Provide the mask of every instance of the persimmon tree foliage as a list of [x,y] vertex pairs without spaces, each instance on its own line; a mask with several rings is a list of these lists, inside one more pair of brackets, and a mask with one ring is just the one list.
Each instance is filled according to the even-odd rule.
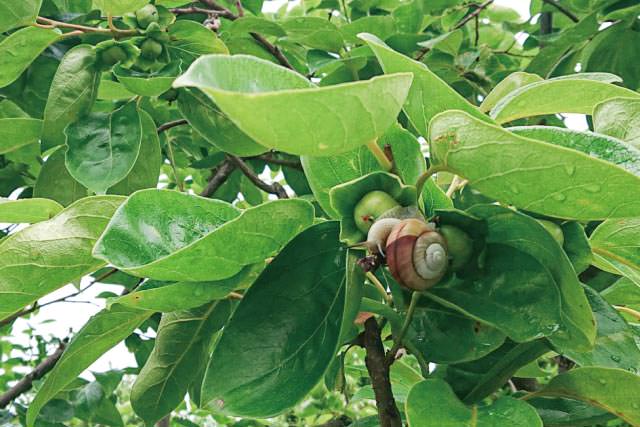
[[[632,2],[603,0],[532,1],[529,22],[490,1],[313,0],[276,10],[260,0],[154,0],[0,0],[0,222],[7,224],[0,241],[0,320],[2,328],[0,420],[26,427],[76,425],[202,425],[213,418],[218,425],[441,426],[640,426],[640,124],[639,7]],[[66,300],[46,296],[72,282],[81,294],[90,286],[119,285],[119,292],[102,292],[97,298],[105,307],[68,337],[40,338],[26,369],[15,368],[17,345],[10,345],[16,319],[31,317],[41,306]],[[97,359],[124,340],[139,365],[124,372],[94,373],[95,382],[80,377]],[[567,112],[587,115],[589,130],[568,130],[562,119]],[[132,387],[118,387],[125,373]]]

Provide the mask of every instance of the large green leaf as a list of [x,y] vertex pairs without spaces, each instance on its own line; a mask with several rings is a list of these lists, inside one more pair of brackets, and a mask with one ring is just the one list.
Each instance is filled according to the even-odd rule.
[[57,30],[38,28],[40,27],[26,27],[11,34],[0,42],[0,88],[7,86],[15,81],[46,48],[60,37],[61,33]]
[[181,61],[174,61],[157,71],[149,73],[143,73],[120,66],[114,67],[113,72],[120,83],[128,90],[133,93],[138,95],[151,97],[158,96],[170,89],[172,84],[175,79],[181,72],[180,65]]
[[41,170],[36,181],[33,194],[34,197],[51,199],[59,203],[64,206],[68,206],[74,202],[88,195],[88,190],[70,175],[65,165],[65,156],[64,149],[60,148],[48,157]]
[[90,45],[82,44],[67,51],[60,64],[52,81],[44,112],[44,119],[42,141],[42,151],[65,143],[64,128],[70,123],[75,121],[81,116],[89,112],[97,95],[100,79],[100,74],[95,66],[96,56],[94,48]]
[[474,116],[484,120],[489,119],[428,68],[425,64],[414,60],[391,49],[376,37],[370,34],[359,34],[360,38],[366,41],[378,59],[385,73],[394,73],[409,72],[413,74],[413,82],[403,107],[413,126],[417,129],[418,133],[424,136],[428,135],[429,122],[437,114],[450,109],[457,109],[465,111]]
[[224,412],[238,416],[265,417],[278,414],[299,402],[320,380],[336,352],[345,306],[345,271],[347,254],[338,241],[338,222],[324,222],[308,228],[287,245],[246,293],[219,340],[206,373],[202,394],[203,403],[213,401]]
[[469,180],[469,185],[490,197],[523,209],[554,217],[582,220],[592,220],[640,215],[640,178],[612,164],[566,148],[519,136],[501,128],[478,120],[461,111],[450,111],[439,115],[432,120],[430,143],[433,162]]
[[4,118],[0,119],[0,154],[8,153],[30,144],[38,142],[42,131],[42,120],[29,118],[19,117],[21,118]]
[[78,181],[89,189],[99,194],[104,194],[108,188],[119,182],[127,176],[136,162],[140,149],[142,137],[142,128],[141,119],[135,102],[130,102],[110,113],[102,112],[91,113],[70,124],[65,130],[67,147],[65,163],[70,174]]
[[617,97],[631,97],[640,98],[639,93],[611,84],[622,81],[618,76],[605,73],[583,73],[559,77],[528,84],[512,92],[500,100],[491,111],[491,117],[499,123],[509,122],[519,118],[548,114],[563,113],[571,113],[592,114],[595,105],[605,100]]
[[333,155],[351,150],[379,138],[394,123],[407,94],[412,76],[405,74],[377,77],[370,80],[318,88],[301,75],[265,60],[243,55],[230,56],[212,55],[197,59],[187,71],[174,82],[175,87],[195,86],[199,88],[212,98],[219,108],[247,135],[266,147],[300,155]]
[[406,404],[407,423],[411,427],[542,427],[542,422],[534,408],[522,401],[506,396],[501,397],[489,405],[468,407],[459,401],[449,385],[441,379],[428,379],[417,384],[411,389]]
[[511,74],[498,83],[484,99],[479,109],[484,112],[488,112],[503,98],[512,92],[522,87],[532,83],[544,80],[538,75],[519,71]]
[[599,267],[605,270],[628,277],[640,287],[640,217],[634,218],[612,220],[606,221],[599,225],[590,236],[590,241],[595,257],[595,264]]
[[296,17],[282,21],[282,27],[287,34],[287,38],[292,41],[314,49],[319,49],[338,53],[344,46],[344,41],[341,33],[333,23],[323,17],[305,16],[303,17]]
[[623,277],[600,293],[610,304],[627,306],[640,311],[640,285],[625,277]]
[[93,6],[98,9],[102,11],[104,15],[119,16],[131,12],[133,12],[147,4],[149,0],[93,0]]
[[209,97],[197,89],[181,89],[178,99],[178,108],[180,112],[188,121],[191,126],[204,138],[220,150],[240,156],[251,156],[260,154],[267,151],[266,147],[258,144],[243,132],[219,110]]
[[263,261],[274,254],[295,235],[312,223],[314,212],[311,204],[300,199],[272,201],[240,212],[228,203],[164,190],[142,190],[132,195],[116,213],[95,247],[94,254],[127,273],[160,280],[193,281],[221,280],[237,274],[243,266]]
[[63,208],[60,204],[50,199],[38,198],[12,200],[0,198],[0,223],[34,223],[47,220],[51,218],[62,210]]
[[73,204],[48,221],[43,221],[19,231],[2,240],[0,246],[0,318],[4,318],[39,298],[104,265],[103,261],[93,258],[91,252],[94,244],[115,210],[124,199],[117,196],[98,196],[86,198]]
[[589,304],[569,259],[550,233],[538,222],[530,217],[507,208],[495,205],[476,205],[470,209],[469,213],[485,220],[488,227],[488,234],[486,238],[488,243],[505,245],[528,254],[544,265],[553,278],[549,285],[555,288],[559,295],[562,320],[554,329],[553,334],[550,338],[551,342],[562,349],[570,349],[578,351],[585,351],[590,350],[594,342],[596,333],[593,316]]
[[40,9],[43,0],[24,0],[17,2],[10,0],[0,0],[0,33],[4,33],[14,28],[34,23]]
[[586,402],[596,407],[603,409],[616,415],[635,427],[640,425],[640,408],[635,391],[640,390],[640,376],[628,372],[621,369],[596,367],[584,367],[571,370],[555,377],[541,390],[530,396],[552,396],[565,397]]
[[108,190],[109,194],[129,195],[136,191],[147,188],[156,188],[158,183],[162,161],[162,155],[159,138],[156,130],[156,126],[153,120],[149,114],[143,110],[139,110],[142,128],[142,137],[138,157],[130,172],[123,179]]
[[165,313],[160,322],[154,348],[136,379],[131,391],[131,404],[136,414],[142,418],[147,425],[152,425],[177,407],[183,399],[191,382],[196,379],[198,372],[197,367],[204,365],[208,359],[210,345],[215,333],[223,327],[232,311],[232,302],[228,300],[220,300],[189,310]]
[[248,288],[255,280],[264,268],[263,263],[244,267],[239,273],[229,278],[211,282],[176,282],[172,283],[149,281],[142,284],[134,291],[118,298],[113,302],[135,308],[163,312],[169,312],[194,308],[215,300],[225,298],[232,290]]
[[36,421],[36,417],[44,405],[61,391],[95,361],[106,352],[128,336],[154,312],[141,310],[116,305],[101,311],[90,319],[74,337],[53,369],[49,373],[34,399],[29,406],[26,419],[27,427],[33,427]]
[[190,20],[178,20],[169,27],[168,31],[173,41],[166,46],[170,54],[176,59],[181,59],[183,64],[187,65],[190,64],[201,55],[214,54],[227,54],[228,50],[224,43],[217,36],[215,32],[197,22]]
[[623,140],[640,150],[640,99],[632,98],[614,98],[596,105],[593,112],[593,119],[595,131],[601,133]]
[[544,398],[541,397],[528,400],[528,403],[535,407],[543,422],[545,427],[589,427],[595,425],[604,425],[615,417],[613,415],[584,403],[576,400],[561,398]]
[[640,176],[640,150],[621,140],[616,138],[596,133],[585,131],[579,131],[549,126],[523,126],[509,128],[507,129],[517,135],[542,141],[552,144],[580,151],[591,156],[617,165],[635,175]]
[[594,290],[585,286],[585,291],[594,314],[597,327],[597,334],[594,348],[588,352],[564,351],[565,355],[581,366],[594,366],[620,368],[636,373],[640,372],[640,352],[635,333],[618,312]]

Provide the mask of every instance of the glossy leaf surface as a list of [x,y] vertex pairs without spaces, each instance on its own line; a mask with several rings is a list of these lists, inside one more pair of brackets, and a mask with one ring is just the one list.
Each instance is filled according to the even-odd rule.
[[34,197],[51,199],[59,203],[64,206],[69,206],[74,202],[88,195],[88,189],[81,184],[70,175],[65,165],[65,150],[62,147],[50,155],[45,162],[36,181],[33,193]]
[[620,139],[629,143],[640,150],[640,99],[632,98],[615,98],[599,104],[594,108],[593,115],[593,119],[595,131],[601,133]]
[[514,91],[522,87],[532,83],[538,82],[544,80],[539,75],[523,72],[514,72],[498,83],[482,102],[479,109],[484,112],[488,112],[502,99]]
[[121,66],[114,68],[113,73],[121,84],[128,90],[133,93],[138,95],[151,97],[158,96],[170,89],[173,82],[180,73],[180,62],[172,62],[156,72],[150,73],[142,73],[127,69]]
[[37,16],[43,0],[26,0],[18,2],[15,2],[11,0],[2,0],[0,3],[0,34],[12,29],[35,22]]
[[46,29],[31,26],[19,30],[4,38],[0,43],[0,88],[8,85],[14,82],[22,73],[49,45],[57,40],[60,36],[60,32],[56,30]]
[[590,237],[590,242],[594,253],[596,257],[596,265],[608,271],[626,276],[640,286],[640,218],[627,218],[629,219],[609,220],[604,222],[597,227]]
[[51,218],[63,209],[61,205],[53,200],[41,198],[33,198],[29,199],[22,199],[16,200],[0,199],[0,223],[34,223],[47,220]]
[[29,118],[0,118],[0,154],[8,153],[30,144],[38,142],[42,131],[42,120]]

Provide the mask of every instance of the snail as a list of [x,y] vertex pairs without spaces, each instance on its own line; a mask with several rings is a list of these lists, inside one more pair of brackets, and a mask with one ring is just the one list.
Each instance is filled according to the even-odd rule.
[[413,290],[421,291],[429,288],[438,283],[445,274],[449,263],[446,241],[442,235],[436,231],[434,226],[419,219],[412,218],[403,220],[394,225],[386,241],[386,252],[387,264],[391,273],[398,283]]
[[361,232],[366,233],[368,232],[374,222],[386,212],[394,208],[399,206],[398,202],[385,192],[377,190],[368,193],[357,203],[354,209],[354,220],[357,227]]

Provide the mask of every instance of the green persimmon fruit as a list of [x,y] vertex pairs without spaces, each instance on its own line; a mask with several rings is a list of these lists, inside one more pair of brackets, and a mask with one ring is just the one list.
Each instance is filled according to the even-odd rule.
[[152,4],[148,4],[143,7],[139,9],[135,12],[136,19],[139,27],[145,29],[152,23],[159,21],[159,17],[157,8]]
[[464,267],[469,261],[473,253],[473,241],[468,234],[457,227],[446,225],[440,227],[439,231],[446,240],[449,255],[451,259],[451,268],[453,271],[457,271]]
[[383,214],[389,210],[399,206],[398,202],[388,194],[382,191],[376,190],[366,194],[356,205],[354,211],[354,218],[357,228],[364,233],[367,233],[374,221]]
[[141,51],[141,56],[146,59],[151,60],[158,58],[161,54],[163,50],[163,45],[152,39],[147,39],[140,45]]
[[553,222],[548,220],[536,219],[552,236],[558,243],[562,247],[564,243],[564,235],[562,230],[560,226]]
[[122,47],[118,46],[111,46],[103,51],[100,58],[104,65],[111,66],[121,61],[125,61],[128,57],[127,53]]

